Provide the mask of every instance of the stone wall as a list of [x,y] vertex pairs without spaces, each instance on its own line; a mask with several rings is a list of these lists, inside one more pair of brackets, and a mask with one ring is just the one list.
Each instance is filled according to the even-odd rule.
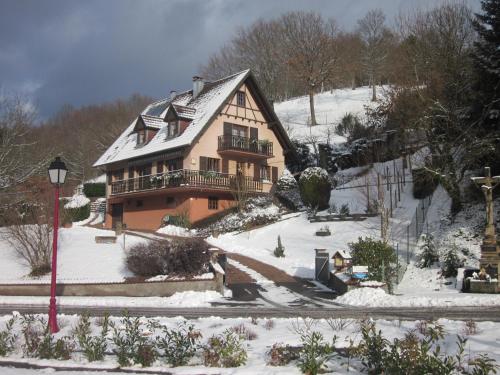
[[[138,282],[116,283],[62,284],[57,284],[57,296],[111,296],[134,297],[167,297],[172,295],[177,292],[192,291],[216,291],[223,294],[224,292],[223,274],[214,271],[214,278],[207,280],[181,280],[146,282]],[[50,284],[0,284],[0,295],[15,296],[50,296]]]

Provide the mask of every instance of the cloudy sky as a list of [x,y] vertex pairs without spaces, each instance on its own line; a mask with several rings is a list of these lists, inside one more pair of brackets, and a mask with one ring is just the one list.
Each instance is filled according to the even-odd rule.
[[[182,90],[190,87],[192,78],[210,54],[227,42],[238,27],[246,26],[261,17],[270,18],[291,10],[311,10],[319,12],[325,17],[334,17],[343,28],[349,29],[371,8],[382,8],[390,21],[398,12],[418,7],[430,7],[441,0],[160,0],[0,0],[0,95],[15,93],[29,96],[37,108],[40,118],[48,118],[66,103],[77,106],[102,102],[139,93],[157,98],[167,96],[171,89]],[[480,0],[467,0],[476,11]]]

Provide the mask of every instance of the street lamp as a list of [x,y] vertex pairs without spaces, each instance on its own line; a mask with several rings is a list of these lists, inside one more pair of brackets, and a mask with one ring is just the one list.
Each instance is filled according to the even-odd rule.
[[57,156],[54,161],[49,166],[48,171],[50,182],[54,185],[55,189],[54,217],[53,226],[53,244],[52,257],[51,280],[51,290],[49,310],[49,317],[48,324],[51,333],[57,333],[59,330],[57,323],[56,298],[56,283],[57,261],[58,228],[59,226],[59,191],[60,185],[64,184],[67,172],[66,164]]

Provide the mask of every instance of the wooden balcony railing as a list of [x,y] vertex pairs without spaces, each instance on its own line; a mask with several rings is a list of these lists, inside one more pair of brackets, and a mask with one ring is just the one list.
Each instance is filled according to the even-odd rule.
[[262,181],[257,181],[250,177],[233,175],[209,171],[202,171],[182,169],[161,174],[144,176],[111,182],[111,194],[113,195],[152,190],[184,187],[187,188],[202,188],[233,191],[234,190],[244,190],[250,192],[258,192],[262,191]]
[[221,151],[233,150],[246,152],[253,153],[270,157],[273,156],[273,143],[269,141],[230,135],[223,135],[218,137],[218,150]]

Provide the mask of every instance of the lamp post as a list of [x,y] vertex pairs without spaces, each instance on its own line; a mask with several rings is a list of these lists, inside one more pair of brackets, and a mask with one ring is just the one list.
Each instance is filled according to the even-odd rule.
[[63,161],[57,156],[54,161],[50,164],[48,171],[50,182],[54,185],[55,189],[54,217],[53,228],[53,242],[52,257],[51,280],[51,290],[49,310],[49,317],[48,324],[51,333],[57,333],[59,330],[57,323],[56,298],[56,284],[57,262],[58,233],[59,221],[59,191],[60,185],[64,184],[67,172],[67,169]]

